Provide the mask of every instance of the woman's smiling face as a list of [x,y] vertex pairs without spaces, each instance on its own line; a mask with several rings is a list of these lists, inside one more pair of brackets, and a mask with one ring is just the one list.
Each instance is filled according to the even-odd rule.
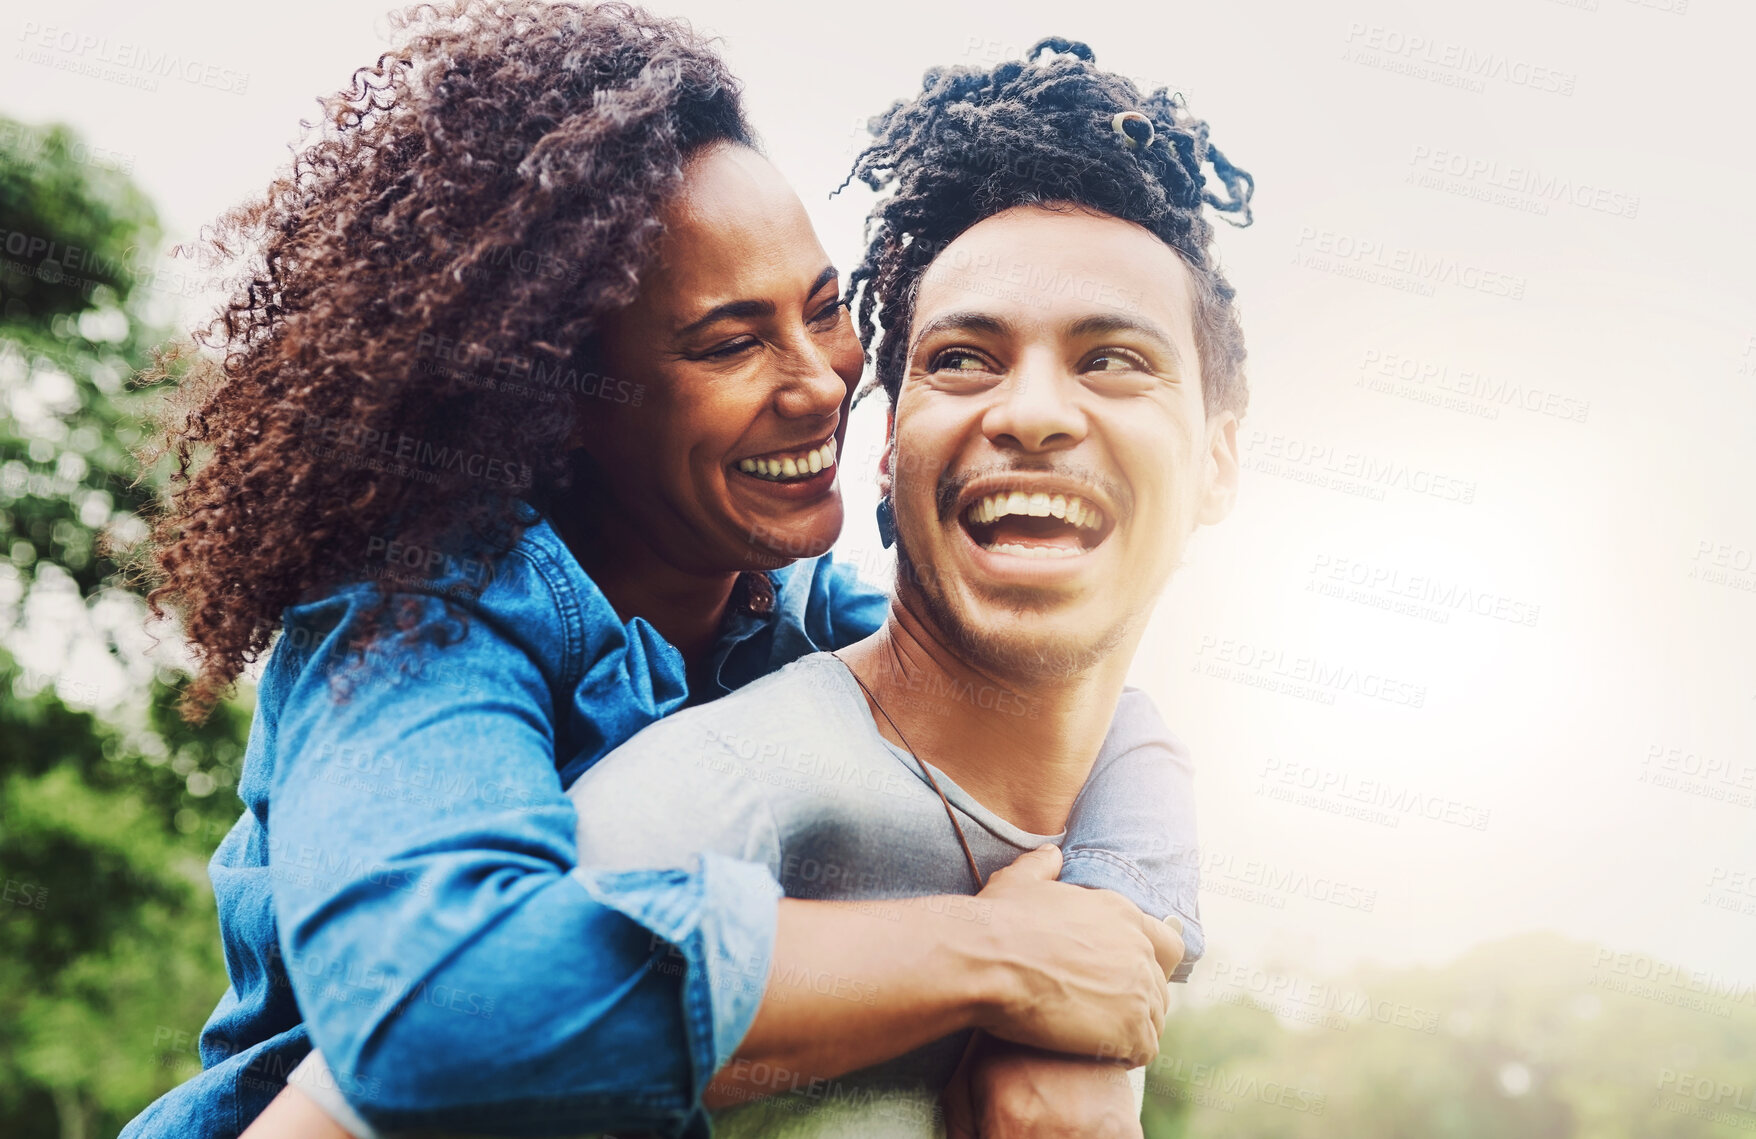
[[634,303],[602,320],[596,339],[604,372],[622,383],[598,389],[631,394],[626,402],[599,402],[582,410],[582,443],[596,461],[615,512],[667,562],[686,571],[708,573],[775,567],[828,550],[840,532],[843,510],[837,476],[848,407],[864,361],[848,313],[839,302],[839,281],[796,194],[770,163],[748,147],[715,144],[689,161],[682,190],[660,215],[666,231]]

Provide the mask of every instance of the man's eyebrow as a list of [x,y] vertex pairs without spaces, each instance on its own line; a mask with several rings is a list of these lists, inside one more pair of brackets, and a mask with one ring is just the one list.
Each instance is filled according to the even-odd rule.
[[1101,314],[1083,317],[1071,323],[1067,330],[1072,337],[1087,337],[1126,332],[1135,334],[1153,342],[1170,357],[1173,364],[1179,366],[1183,363],[1181,353],[1173,340],[1155,323],[1131,316],[1115,314]]
[[954,311],[934,318],[923,325],[914,338],[914,345],[931,335],[949,332],[976,332],[999,336],[1008,335],[1013,329],[1008,322],[988,314],[972,311]]
[[[733,301],[716,306],[675,333],[677,337],[686,337],[720,320],[733,318],[742,319],[773,316],[775,309],[774,303],[767,300],[750,299]],[[838,279],[838,272],[834,266],[827,266],[819,274],[808,291],[807,296],[815,295],[826,285]]]

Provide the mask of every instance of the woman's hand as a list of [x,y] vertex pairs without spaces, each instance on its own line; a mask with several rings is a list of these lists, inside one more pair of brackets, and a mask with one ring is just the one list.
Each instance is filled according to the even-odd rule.
[[720,1069],[702,1097],[709,1109],[727,1107],[879,1063],[962,1029],[981,1028],[1001,1038],[1044,1049],[1138,1065],[1154,1058],[1168,1003],[1167,976],[1181,960],[1183,942],[1171,926],[1152,920],[1119,894],[1059,883],[1060,852],[1053,845],[1024,855],[994,876],[976,898],[951,895],[892,900],[881,903],[781,899],[774,952],[761,1003],[733,1061]]
[[1024,855],[992,877],[977,898],[986,903],[993,955],[1004,963],[1003,996],[982,1026],[996,1037],[1052,1051],[1116,1061],[1133,1068],[1155,1058],[1168,1004],[1167,978],[1181,960],[1184,946],[1175,928],[1146,916],[1123,896],[1107,890],[1092,890],[1055,881],[1062,863],[1058,848],[1045,846]]
[[349,1132],[342,1128],[311,1099],[297,1088],[290,1085],[283,1089],[262,1113],[246,1129],[239,1139],[353,1139]]

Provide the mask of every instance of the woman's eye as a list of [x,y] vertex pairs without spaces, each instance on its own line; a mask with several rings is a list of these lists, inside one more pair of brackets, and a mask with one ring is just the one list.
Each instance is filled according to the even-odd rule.
[[757,341],[752,338],[744,338],[711,348],[701,355],[700,359],[726,359],[737,355],[756,345]]
[[968,350],[962,349],[951,349],[942,352],[935,356],[930,363],[929,370],[933,372],[954,371],[966,371],[970,372],[990,370],[988,362],[980,356]]
[[833,328],[839,323],[846,310],[844,305],[838,300],[824,307],[812,318],[811,323],[820,327]]

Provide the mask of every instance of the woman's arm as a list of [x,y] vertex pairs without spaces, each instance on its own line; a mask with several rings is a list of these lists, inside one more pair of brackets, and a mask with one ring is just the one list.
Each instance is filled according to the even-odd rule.
[[[1181,948],[1172,930],[1143,917],[1121,898],[1056,882],[1060,854],[1052,847],[1026,855],[994,876],[978,898],[917,899],[901,905],[901,915],[874,916],[860,903],[781,901],[775,949],[757,1016],[735,1057],[711,1082],[703,1101],[711,1109],[747,1102],[885,1060],[956,1031],[975,1027],[1079,1053],[1119,1052],[1134,1063],[1151,1059],[1164,1018],[1163,977],[1175,966]],[[359,1129],[326,1068],[299,1073],[310,1097],[290,1087],[251,1128],[248,1139],[340,1139]],[[1094,1060],[1093,1071],[1116,1071]]]
[[244,777],[267,782],[267,857],[272,875],[280,962],[312,1037],[361,1115],[386,1130],[552,1122],[557,1130],[677,1130],[699,1113],[699,1093],[753,1018],[761,992],[712,984],[722,961],[769,958],[779,889],[765,869],[731,859],[707,859],[694,871],[603,872],[577,866],[576,816],[555,772],[551,684],[509,631],[478,611],[461,640],[427,653],[444,667],[412,673],[381,660],[349,665],[343,636],[352,614],[331,614],[316,647],[272,661],[259,699],[275,713],[263,723],[265,760]]
[[982,1028],[994,1036],[1061,1052],[1144,1063],[1155,1056],[1166,1007],[1163,979],[1177,966],[1182,947],[1172,928],[1146,918],[1122,898],[1059,883],[1060,851],[1047,846],[998,871],[975,899],[917,899],[904,904],[901,916],[875,916],[861,903],[782,901],[774,957],[762,1005],[733,1062],[717,1074],[704,1098],[713,1109],[769,1095],[878,1063],[963,1029]]

